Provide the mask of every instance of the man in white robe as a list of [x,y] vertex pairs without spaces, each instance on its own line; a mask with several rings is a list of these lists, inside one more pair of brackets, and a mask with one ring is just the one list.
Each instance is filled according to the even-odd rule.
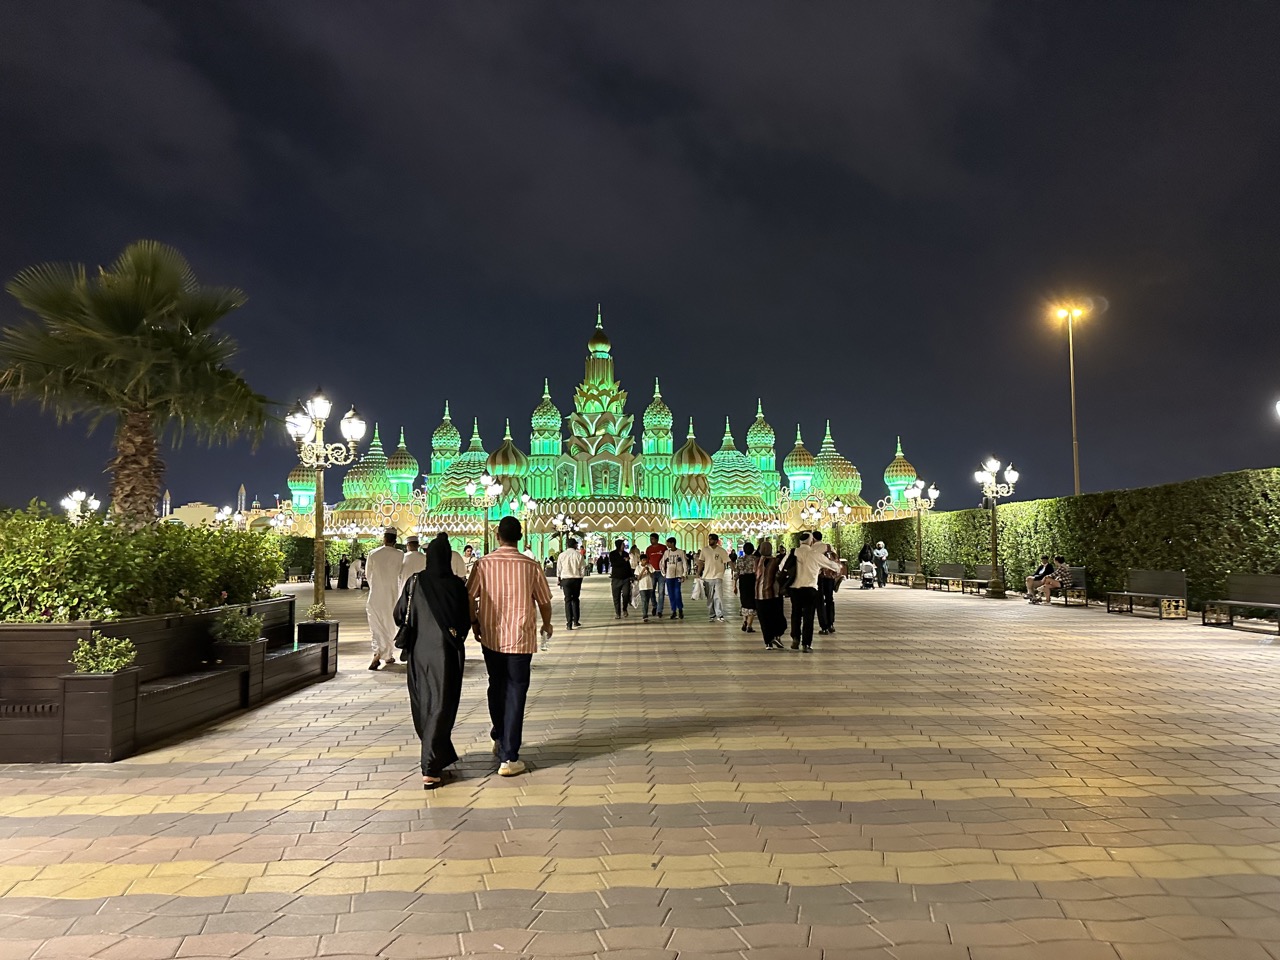
[[394,608],[400,594],[400,577],[404,556],[397,546],[397,532],[388,528],[384,533],[384,545],[369,552],[365,567],[365,576],[369,589],[366,608],[373,657],[369,670],[378,670],[395,663],[394,642],[397,630],[393,617]]
[[416,573],[422,572],[426,567],[426,556],[420,549],[420,543],[418,535],[412,533],[406,540],[406,551],[403,556],[400,575],[400,591],[403,591],[404,584]]

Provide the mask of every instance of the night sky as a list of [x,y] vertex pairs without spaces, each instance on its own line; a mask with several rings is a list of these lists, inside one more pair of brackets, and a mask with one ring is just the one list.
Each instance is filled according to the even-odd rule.
[[[1140,486],[1278,462],[1280,251],[1280,6],[1272,2],[792,2],[498,3],[258,2],[160,3],[46,0],[0,6],[0,276],[47,259],[107,263],[131,240],[152,237],[183,249],[202,281],[243,287],[250,304],[227,319],[248,381],[283,402],[323,384],[341,411],[353,402],[386,433],[403,425],[423,467],[446,397],[465,438],[474,415],[492,451],[509,415],[522,448],[545,375],[557,405],[568,413],[599,303],[637,422],[658,374],[679,428],[694,414],[701,444],[714,453],[730,414],[740,448],[760,395],[785,457],[798,419],[815,453],[828,416],[839,448],[864,474],[864,497],[874,503],[898,433],[920,474],[942,486],[942,507],[974,506],[976,462],[992,452],[1020,468],[1019,498],[1068,494],[1072,484],[1066,332],[1046,319],[1045,301],[1063,293],[1104,297],[1110,308],[1076,331],[1083,489]],[[0,406],[0,504],[59,498],[75,485],[106,495],[110,432],[57,425],[33,405]],[[268,500],[297,459],[281,428],[259,446],[171,451],[167,481],[175,501],[231,502],[238,484]],[[0,324],[19,315],[5,295]]]

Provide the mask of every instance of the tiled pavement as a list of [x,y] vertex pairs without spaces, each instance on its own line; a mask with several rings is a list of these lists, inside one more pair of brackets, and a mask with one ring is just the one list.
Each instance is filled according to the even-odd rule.
[[483,703],[483,666],[473,653],[457,735],[463,779],[429,795],[420,789],[401,671],[369,673],[358,597],[335,595],[345,621],[341,677],[115,766],[0,767],[0,959],[68,957],[131,960],[178,957],[609,957],[615,960],[733,957],[755,960],[910,960],[1280,958],[1280,733],[1277,728],[1280,651],[1255,634],[895,589],[839,594],[839,632],[810,655],[763,651],[734,625],[707,625],[695,601],[684,624],[612,621],[601,579],[585,589],[586,630],[556,637],[553,652],[536,658],[525,754],[534,771],[507,781],[494,776]]

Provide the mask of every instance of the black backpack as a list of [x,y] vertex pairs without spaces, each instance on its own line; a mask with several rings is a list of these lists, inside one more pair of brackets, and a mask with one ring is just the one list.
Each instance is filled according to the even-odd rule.
[[793,587],[797,577],[797,561],[795,552],[791,551],[776,573],[776,584],[779,591],[785,592]]

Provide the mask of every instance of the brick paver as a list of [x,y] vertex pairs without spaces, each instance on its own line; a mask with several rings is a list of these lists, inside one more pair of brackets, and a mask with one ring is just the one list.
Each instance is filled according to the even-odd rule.
[[684,623],[613,622],[603,579],[590,578],[584,592],[586,630],[556,637],[552,652],[536,657],[524,755],[533,772],[506,781],[493,774],[479,654],[472,646],[458,731],[460,779],[429,795],[420,789],[402,670],[369,673],[361,595],[331,595],[344,620],[340,677],[117,765],[0,768],[0,957],[9,958],[436,957],[786,958],[792,960],[951,958],[1280,958],[1280,749],[1276,739],[1280,652],[1264,635],[905,590],[840,592],[837,635],[816,638],[815,653],[767,652],[734,625],[708,625],[695,601]]

